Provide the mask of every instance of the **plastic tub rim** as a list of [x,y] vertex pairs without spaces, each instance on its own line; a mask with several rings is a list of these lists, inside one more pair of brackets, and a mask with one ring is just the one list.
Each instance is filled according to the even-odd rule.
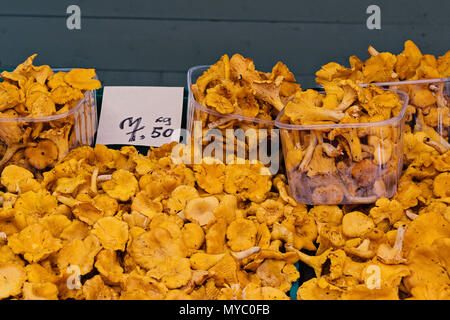
[[[378,82],[370,83],[377,86],[403,85],[426,84],[431,83],[446,82],[450,82],[450,75],[449,77],[439,78],[426,79],[416,80],[393,81],[389,82]],[[365,86],[369,85],[370,84],[364,83],[365,84],[361,84]]]
[[[402,85],[426,84],[430,83],[449,82],[450,82],[450,75],[449,77],[439,78],[426,79],[414,80],[401,80],[397,81],[381,82],[363,83],[359,83],[360,86],[365,87],[369,86],[370,84],[378,86]],[[323,85],[319,85],[318,88],[322,88],[323,90]]]

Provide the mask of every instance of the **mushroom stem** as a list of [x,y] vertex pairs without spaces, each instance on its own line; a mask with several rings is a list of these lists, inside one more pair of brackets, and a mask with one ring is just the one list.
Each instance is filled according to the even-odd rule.
[[406,228],[405,226],[400,226],[397,230],[396,239],[393,248],[401,252],[402,249],[404,236],[405,236]]
[[430,90],[434,92],[438,90],[440,88],[438,86],[434,84],[430,84],[429,87]]
[[[233,140],[232,144],[230,138],[230,145],[234,148],[235,145],[237,149],[232,149],[236,151],[239,150],[244,150],[246,153],[248,150],[248,145],[242,140],[234,136],[230,136]],[[225,137],[218,136],[214,136],[214,142],[221,143],[225,146],[227,145],[229,138],[228,136],[224,138]],[[208,142],[206,137],[207,137],[206,133],[204,131],[203,133],[203,137],[202,142]]]
[[415,220],[419,215],[418,215],[414,213],[410,210],[406,210],[405,213],[407,217],[411,220]]
[[[345,172],[343,175],[340,171],[339,173],[343,183],[339,183],[344,194],[347,199],[355,203],[360,203],[362,204],[367,203],[371,203],[375,202],[378,198],[378,196],[376,195],[369,196],[365,197],[357,196],[353,194],[347,189],[346,185],[348,185],[354,181],[351,179],[347,179],[345,176]],[[348,182],[346,184],[345,180],[346,181]]]
[[372,157],[372,153],[366,152],[362,151],[364,152],[361,152],[361,156],[362,160],[367,159]]
[[98,167],[96,167],[93,172],[91,178],[91,187],[90,185],[91,190],[93,193],[97,193],[98,189],[97,188],[97,180],[99,171]]
[[145,229],[147,227],[148,223],[148,217],[146,216],[144,221],[142,225],[142,228]]
[[253,90],[254,90],[256,97],[271,104],[275,108],[280,112],[285,106],[280,98],[280,86],[282,82],[283,78],[282,76],[278,76],[274,81],[265,81],[267,80],[259,81],[252,81],[251,84]]
[[368,53],[372,56],[377,56],[379,53],[371,44],[368,49]]
[[322,143],[322,148],[326,155],[334,158],[339,156],[342,155],[342,149],[340,145],[337,146],[339,147],[334,147],[334,146],[328,143]]
[[7,238],[7,236],[5,232],[0,232],[0,243],[5,242],[6,242]]
[[366,204],[370,203],[374,203],[378,198],[378,196],[376,195],[374,195],[366,197],[354,196],[349,194],[348,196],[346,195],[347,198],[351,201],[355,203]]
[[285,145],[285,148],[288,150],[293,150],[295,145],[294,144],[293,139],[291,139],[290,133],[286,130],[281,130],[280,135],[281,135],[282,141]]
[[331,250],[332,249],[329,249],[322,253],[321,255],[317,256],[310,256],[296,249],[291,245],[287,243],[286,248],[289,252],[290,251],[297,253],[298,258],[303,262],[314,269],[316,276],[316,277],[320,277],[322,273],[322,267],[323,265],[326,261]]
[[179,212],[178,211],[177,216],[178,216],[183,220],[184,220],[185,222],[186,218],[184,214],[183,210]]
[[425,137],[423,140],[424,143],[432,147],[440,153],[443,154],[447,152],[450,148],[449,148],[443,144],[440,143],[428,137]]
[[402,251],[403,241],[406,229],[406,226],[400,226],[397,230],[396,239],[393,247],[391,247],[387,244],[383,243],[378,247],[377,254],[378,258],[385,264],[394,264],[405,263],[407,260],[402,257]]
[[417,119],[414,129],[415,132],[420,131],[421,131],[427,134],[431,139],[440,144],[445,148],[448,150],[450,149],[450,144],[440,135],[431,127],[426,124],[423,117],[423,112],[418,107],[417,111],[417,115],[416,119]]
[[239,293],[240,289],[240,284],[238,283],[236,284],[232,284],[230,287],[232,291],[233,295],[232,300],[237,300],[238,298]]
[[260,247],[256,246],[250,248],[249,249],[237,252],[231,252],[231,255],[238,260],[241,260],[246,258],[250,256],[255,253],[259,252],[261,249]]
[[97,181],[100,182],[107,181],[112,179],[112,175],[108,174],[109,175],[100,175],[97,177]]
[[387,192],[386,190],[386,186],[383,180],[383,179],[378,178],[380,179],[375,180],[374,184],[373,185],[373,191],[377,197],[381,197],[380,198],[385,196]]
[[356,248],[357,250],[368,251],[370,247],[370,239],[364,239],[358,247]]
[[77,200],[73,198],[60,195],[56,195],[57,200],[63,204],[64,204],[70,207],[73,207],[82,203],[82,202]]
[[370,135],[368,138],[368,143],[373,149],[373,158],[374,156],[373,162],[377,165],[383,165],[385,164],[391,159],[392,155],[392,145],[390,141],[391,140],[385,140],[381,139],[375,135]]
[[340,134],[347,142],[350,149],[352,159],[357,162],[361,161],[362,159],[362,154],[361,143],[356,131],[354,128],[350,128],[348,132],[344,132]]
[[363,152],[366,152],[372,154],[374,153],[374,147],[364,144],[361,144],[361,148]]
[[357,118],[359,117],[361,112],[361,108],[359,106],[355,105],[354,105],[350,107],[345,111],[352,116],[352,117]]
[[299,166],[299,170],[301,171],[305,171],[311,160],[314,153],[315,148],[317,144],[317,138],[314,132],[310,132],[310,137],[309,144],[305,152],[305,154]]
[[370,247],[371,243],[370,239],[365,238],[357,247],[344,248],[346,249],[344,249],[348,254],[352,255],[365,259],[367,259],[372,258],[375,254],[375,253]]
[[230,122],[234,122],[234,119],[226,117],[225,117],[217,120],[208,124],[208,128],[211,129],[218,127],[230,121]]
[[2,169],[5,164],[10,160],[19,149],[26,147],[26,145],[24,144],[15,144],[12,146],[8,146],[6,151],[1,160],[0,161],[0,169]]
[[344,87],[343,85],[344,95],[342,100],[340,103],[335,109],[342,112],[348,109],[353,103],[357,97],[355,92],[354,89],[347,85],[345,85]]
[[439,108],[443,108],[448,106],[448,104],[447,100],[444,95],[444,84],[443,82],[438,84],[437,85],[433,84],[429,86],[430,90],[435,91],[436,103]]

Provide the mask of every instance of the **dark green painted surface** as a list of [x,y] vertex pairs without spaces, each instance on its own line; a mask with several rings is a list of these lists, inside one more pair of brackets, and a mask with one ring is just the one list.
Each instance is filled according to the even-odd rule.
[[[186,71],[190,66],[214,63],[222,54],[239,52],[254,59],[257,67],[268,71],[279,59],[288,64],[305,88],[314,85],[312,74],[322,65],[332,60],[346,64],[346,57],[356,54],[363,58],[367,57],[366,50],[370,43],[380,50],[399,52],[403,49],[403,42],[408,39],[415,41],[424,52],[441,55],[447,50],[450,37],[450,21],[448,17],[450,1],[446,0],[413,1],[409,0],[386,1],[356,0],[337,1],[333,0],[312,1],[234,0],[229,1],[201,0],[187,1],[183,0],[161,1],[131,0],[127,1],[109,0],[45,0],[37,1],[27,0],[9,1],[1,0],[0,13],[0,66],[4,68],[15,66],[32,53],[39,53],[38,63],[51,65],[55,67],[95,67],[105,85],[157,85],[184,86]],[[72,4],[80,5],[82,16],[82,30],[67,30],[66,25],[66,7]],[[366,7],[374,3],[381,7],[382,30],[367,30],[366,25]]]
[[76,4],[82,8],[82,13],[87,17],[101,18],[105,17],[124,18],[202,20],[213,21],[217,20],[238,21],[259,21],[280,22],[293,21],[302,23],[307,22],[323,22],[350,23],[359,24],[365,21],[364,13],[367,7],[372,4],[379,5],[383,10],[383,19],[386,24],[410,24],[414,21],[421,25],[449,23],[448,18],[448,13],[445,9],[446,0],[431,0],[425,1],[403,0],[323,0],[319,1],[265,0],[189,0],[121,0],[42,0],[38,2],[34,0],[19,0],[10,2],[1,9],[0,14],[9,15],[64,16],[67,5]]

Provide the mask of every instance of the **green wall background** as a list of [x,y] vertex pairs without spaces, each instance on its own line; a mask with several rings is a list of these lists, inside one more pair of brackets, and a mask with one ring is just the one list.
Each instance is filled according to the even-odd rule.
[[[399,52],[403,50],[403,41],[410,39],[417,43],[423,52],[440,55],[449,50],[450,28],[450,0],[419,1],[415,0],[345,0],[296,1],[276,0],[230,0],[226,1],[206,0],[150,0],[57,0],[24,0],[10,1],[0,0],[0,68],[12,68],[33,53],[39,53],[36,64],[49,64],[53,67],[92,67],[97,69],[100,77],[105,85],[147,85],[186,86],[186,70],[191,66],[214,63],[223,53],[232,54],[236,52],[253,58],[258,69],[269,71],[278,60],[285,62],[292,70],[303,87],[313,86],[314,72],[329,60],[347,64],[347,57],[355,53],[361,58],[367,58],[367,47],[371,44],[381,51]],[[366,9],[371,3],[381,7],[381,30],[369,30],[366,26]],[[71,3],[81,7],[81,30],[68,30],[66,26],[67,8]]]

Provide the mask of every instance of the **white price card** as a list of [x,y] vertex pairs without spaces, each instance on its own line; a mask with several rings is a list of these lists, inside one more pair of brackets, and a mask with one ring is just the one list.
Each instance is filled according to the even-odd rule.
[[104,91],[96,143],[106,145],[110,144],[129,145],[152,146],[158,147],[166,143],[179,140],[180,132],[181,122],[183,107],[183,87],[157,87],[143,86],[139,87],[105,86]]

